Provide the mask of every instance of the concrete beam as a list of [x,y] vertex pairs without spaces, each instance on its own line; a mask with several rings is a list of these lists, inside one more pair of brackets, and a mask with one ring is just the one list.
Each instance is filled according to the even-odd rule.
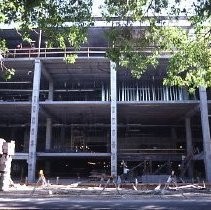
[[131,154],[133,153],[129,154],[118,154],[118,158],[121,160],[128,161],[142,161],[146,160],[159,161],[169,161],[167,160],[174,161],[181,161],[182,155],[184,154],[147,154],[135,153]]
[[[72,105],[70,104],[75,105],[104,105],[102,106],[106,105],[110,105],[110,102],[108,101],[104,102],[98,101],[43,101],[41,102],[40,103],[40,104],[51,105],[51,104],[54,105]],[[12,103],[14,103],[13,101]]]
[[[54,127],[63,127],[61,126],[68,127],[74,126],[79,127],[110,127],[110,124],[104,123],[84,123],[80,124],[76,123],[68,124],[59,123],[55,123],[51,125]],[[185,127],[182,125],[162,125],[153,125],[133,124],[128,125],[126,124],[118,124],[117,126],[118,128],[132,127],[167,127],[171,128],[172,127],[178,128],[181,127]],[[5,124],[0,124],[0,127],[27,127],[31,125],[29,123],[21,124],[9,124],[3,123]],[[43,113],[46,117],[54,117],[49,113],[47,114],[40,106],[40,112],[44,111],[43,112]],[[46,125],[47,124],[39,123],[38,127],[45,127]],[[199,125],[192,125],[192,127],[197,128],[202,127]]]
[[29,157],[28,153],[17,153],[17,151],[13,157],[12,155],[12,159],[17,160],[28,160],[28,155]]
[[37,155],[39,157],[109,157],[112,155],[109,153],[89,153],[81,152],[65,153],[50,153],[38,152]]

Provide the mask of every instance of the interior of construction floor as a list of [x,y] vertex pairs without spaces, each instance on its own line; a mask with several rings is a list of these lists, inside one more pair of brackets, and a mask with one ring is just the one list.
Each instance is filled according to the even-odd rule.
[[[141,177],[145,175],[155,175],[170,174],[173,169],[178,176],[189,179],[206,177],[203,152],[204,148],[199,91],[190,94],[185,88],[163,86],[162,80],[166,73],[166,69],[169,58],[164,56],[159,59],[159,64],[156,69],[149,69],[140,79],[136,79],[131,76],[130,70],[124,69],[117,66],[116,76],[114,80],[111,71],[111,63],[105,56],[105,50],[108,45],[105,40],[103,28],[94,27],[89,30],[88,43],[78,51],[78,57],[73,65],[68,63],[64,60],[64,51],[57,48],[45,48],[46,37],[42,40],[38,55],[38,48],[24,47],[16,49],[21,40],[16,30],[6,29],[0,32],[0,36],[5,38],[9,45],[9,51],[4,57],[4,65],[15,69],[15,75],[9,80],[5,80],[1,75],[0,82],[0,137],[8,141],[15,140],[16,149],[12,164],[12,177],[22,180],[29,176],[29,167],[35,167],[34,176],[38,177],[38,171],[42,169],[47,177],[74,177],[79,178],[83,177],[91,179],[101,175],[110,175],[115,168],[118,175],[126,173],[125,179],[130,180],[137,178],[141,181]],[[208,112],[211,108],[211,92],[207,91],[207,100]],[[36,33],[32,39],[38,40]]]

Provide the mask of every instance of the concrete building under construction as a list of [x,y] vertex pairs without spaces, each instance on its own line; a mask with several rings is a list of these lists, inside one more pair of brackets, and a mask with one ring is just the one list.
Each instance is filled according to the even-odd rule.
[[8,41],[9,52],[1,59],[7,67],[15,69],[15,75],[9,80],[0,79],[0,137],[9,141],[13,139],[16,143],[16,150],[12,165],[12,175],[23,178],[27,176],[30,181],[34,181],[41,168],[48,177],[89,177],[93,172],[116,175],[122,173],[123,161],[132,172],[134,177],[139,177],[149,174],[169,174],[172,169],[180,176],[189,177],[205,177],[211,183],[211,147],[209,123],[209,115],[211,107],[211,93],[202,87],[193,94],[182,88],[174,87],[167,87],[162,85],[162,80],[165,75],[169,57],[165,56],[160,57],[156,70],[150,69],[139,79],[132,78],[130,70],[120,68],[106,57],[105,50],[108,45],[104,33],[105,28],[99,27],[94,27],[89,30],[88,42],[77,52],[78,58],[74,64],[68,64],[64,59],[65,55],[72,53],[72,49],[45,48],[45,38],[41,43],[41,48],[38,48],[38,34],[32,34],[32,38],[36,41],[34,46],[24,46],[16,48],[21,42],[21,38],[14,29],[0,30],[0,36]]

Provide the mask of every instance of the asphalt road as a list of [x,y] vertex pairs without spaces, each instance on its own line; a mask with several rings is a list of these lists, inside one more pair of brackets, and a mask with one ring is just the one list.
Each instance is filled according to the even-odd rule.
[[193,199],[183,200],[175,200],[167,199],[163,200],[159,199],[149,199],[145,200],[141,199],[140,200],[122,199],[109,200],[101,199],[102,200],[96,199],[73,199],[68,197],[66,198],[18,198],[14,199],[6,198],[0,198],[0,209],[69,209],[74,210],[78,209],[82,210],[83,209],[104,210],[117,209],[121,210],[124,209],[130,210],[134,209],[139,210],[182,210],[186,209],[195,210],[211,210],[211,200]]

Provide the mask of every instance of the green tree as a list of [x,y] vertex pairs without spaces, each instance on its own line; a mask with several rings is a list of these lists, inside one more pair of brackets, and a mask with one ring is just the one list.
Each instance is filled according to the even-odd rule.
[[29,38],[29,30],[42,30],[46,37],[48,37],[49,44],[53,44],[61,47],[70,46],[77,48],[86,41],[86,31],[88,27],[92,24],[92,19],[91,15],[92,9],[92,0],[36,0],[30,1],[26,0],[0,0],[0,20],[2,23],[9,24],[14,23],[22,34],[23,38]]
[[[190,91],[202,85],[206,87],[210,87],[211,61],[210,36],[211,29],[210,16],[210,1],[202,2],[197,1],[189,5],[189,9],[183,5],[181,0],[170,1],[164,0],[153,0],[149,1],[145,0],[105,0],[105,7],[104,18],[109,22],[113,22],[112,28],[107,34],[110,46],[107,52],[109,58],[118,63],[119,65],[130,69],[133,75],[138,78],[147,70],[150,65],[156,66],[158,62],[158,58],[164,53],[169,53],[170,59],[164,84],[171,85],[175,85],[188,87]],[[181,15],[185,16],[191,25],[191,30],[176,26],[173,27],[167,24],[171,20],[179,20]],[[162,18],[163,14],[167,15],[164,21]],[[116,17],[114,22],[111,17]]]
[[[64,48],[67,46],[77,49],[85,42],[87,37],[86,35],[88,27],[92,24],[92,0],[26,0],[0,0],[0,23],[7,24],[13,24],[17,29],[22,36],[23,40],[27,40],[30,41],[30,31],[34,30],[38,32],[37,30],[41,30],[47,39],[49,46],[58,46]],[[6,74],[6,78],[10,77],[11,70],[5,67],[1,66]],[[5,51],[6,49],[4,40],[0,40],[0,47],[2,51]],[[66,59],[73,62],[75,57],[71,56]]]
[[196,13],[199,18],[203,20],[208,20],[206,19],[210,18],[211,14],[211,1],[209,0],[203,1],[198,0],[197,3],[194,4]]
[[[210,79],[210,34],[211,30],[210,17],[210,10],[211,6],[210,0],[204,1],[195,1],[188,8],[195,8],[191,10],[186,8],[187,4],[183,7],[184,0],[105,0],[103,15],[104,19],[108,22],[112,22],[112,27],[107,33],[109,44],[107,55],[110,59],[118,63],[119,65],[130,69],[133,75],[138,78],[147,70],[150,65],[156,67],[159,56],[166,51],[171,56],[167,72],[167,76],[164,81],[165,84],[185,86],[191,90],[201,85],[207,86],[211,86]],[[64,48],[68,46],[78,49],[86,40],[87,29],[91,26],[93,22],[91,14],[92,0],[38,0],[34,1],[22,0],[0,0],[0,22],[6,24],[15,23],[24,39],[29,39],[29,31],[40,29],[48,40],[48,44]],[[161,18],[164,13],[167,19],[176,19],[181,15],[185,15],[192,25],[192,34],[187,30],[180,27],[171,27]],[[14,72],[1,65],[3,71],[8,79]],[[0,44],[1,50],[6,51],[5,40],[0,40]],[[66,58],[68,62],[75,62],[75,57],[71,56]],[[115,21],[112,20],[115,16]]]

